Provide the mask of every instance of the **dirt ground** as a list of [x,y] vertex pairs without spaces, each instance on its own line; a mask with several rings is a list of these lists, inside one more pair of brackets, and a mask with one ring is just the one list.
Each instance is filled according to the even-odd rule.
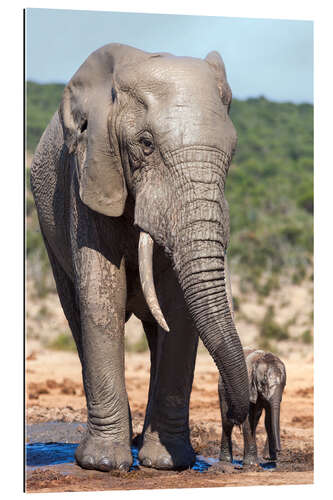
[[[210,469],[204,473],[193,471],[174,472],[158,471],[145,468],[129,473],[116,471],[108,473],[83,470],[74,464],[66,464],[35,468],[27,467],[26,482],[26,492],[78,491],[169,488],[240,486],[254,485],[307,484],[313,483],[313,358],[310,352],[306,358],[292,356],[285,360],[287,371],[287,383],[282,403],[281,414],[281,434],[282,450],[277,468],[273,471],[265,471],[255,466],[239,469],[227,466],[219,470]],[[86,418],[85,399],[83,393],[80,364],[76,353],[45,350],[41,348],[27,353],[26,370],[26,386],[27,425],[49,421],[76,422],[84,422]],[[209,457],[218,457],[221,426],[217,390],[218,374],[216,368],[208,354],[201,352],[198,356],[191,399],[190,414],[191,439],[196,453]],[[149,353],[126,353],[126,381],[133,419],[134,434],[140,433],[144,417],[149,381]],[[242,449],[242,432],[237,428],[234,432],[234,440],[235,458],[241,459]],[[265,439],[263,416],[258,427],[258,448],[260,457]]]

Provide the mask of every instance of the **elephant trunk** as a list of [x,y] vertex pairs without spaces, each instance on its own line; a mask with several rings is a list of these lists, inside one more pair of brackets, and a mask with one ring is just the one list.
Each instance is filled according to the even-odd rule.
[[280,437],[280,401],[278,400],[274,400],[270,403],[271,421],[272,436],[276,452],[280,452],[281,450]]
[[[197,330],[204,344],[213,358],[221,375],[225,389],[228,406],[228,418],[236,424],[241,424],[247,416],[249,407],[249,389],[248,376],[243,351],[233,320],[227,296],[225,274],[225,250],[229,236],[229,225],[228,206],[224,197],[224,181],[230,160],[228,156],[214,148],[191,148],[167,155],[164,151],[164,157],[168,174],[172,180],[172,188],[165,186],[167,205],[163,205],[164,198],[155,197],[163,207],[164,218],[160,220],[159,231],[155,231],[155,224],[161,209],[159,205],[155,205],[154,217],[146,210],[148,190],[142,188],[137,196],[135,221],[137,225],[151,234],[154,239],[161,233],[165,236],[158,242],[167,246],[172,254],[174,266],[187,306]],[[155,293],[151,293],[153,286],[152,272],[146,296],[147,304],[154,297],[153,303],[150,309],[161,326],[165,328],[160,312],[156,306]],[[142,282],[147,274],[143,273],[141,279]],[[169,217],[164,216],[169,212]],[[140,260],[144,260],[142,254]]]
[[[183,263],[176,267],[187,305],[202,340],[217,365],[225,387],[228,406],[228,418],[237,424],[241,424],[245,419],[248,412],[249,402],[248,376],[243,351],[233,320],[226,289],[224,265],[225,261],[224,250],[216,235],[212,240],[193,240],[186,245],[187,251],[183,257],[179,252],[175,253],[176,260]],[[147,233],[142,232],[140,236],[139,253],[139,263],[142,288],[148,304],[153,315],[162,328],[169,330],[159,306],[154,286],[152,270],[152,251],[153,241]]]
[[[186,252],[176,252],[176,268],[187,305],[201,339],[214,360],[221,375],[226,392],[228,407],[228,418],[238,425],[245,420],[249,406],[249,388],[247,371],[242,347],[231,315],[226,289],[224,263],[224,250],[217,234],[211,232],[208,240],[193,240],[186,244]],[[177,261],[182,263],[177,267]]]

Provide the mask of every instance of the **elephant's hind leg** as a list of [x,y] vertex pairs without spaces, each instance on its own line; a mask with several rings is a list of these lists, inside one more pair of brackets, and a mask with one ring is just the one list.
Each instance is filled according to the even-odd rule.
[[71,280],[65,272],[58,261],[51,248],[42,231],[43,238],[51,265],[60,302],[69,325],[75,342],[81,362],[82,362],[81,328],[80,315],[76,297],[75,288]]

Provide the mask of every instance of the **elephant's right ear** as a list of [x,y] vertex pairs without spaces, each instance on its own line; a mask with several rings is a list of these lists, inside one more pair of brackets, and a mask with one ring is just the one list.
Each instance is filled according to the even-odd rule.
[[[60,119],[63,127],[64,137],[64,141],[67,147],[70,154],[75,152],[77,144],[79,132],[80,127],[79,126],[78,120],[74,121],[74,111],[73,113],[74,98],[72,88],[70,82],[64,89],[62,100],[59,108]],[[76,113],[76,118],[78,118],[77,115]]]
[[127,194],[127,190],[115,134],[111,130],[111,119],[113,111],[112,72],[106,67],[106,62],[96,53],[89,57],[65,88],[59,112],[64,134],[64,142],[68,149],[69,154],[76,154],[78,143],[84,138],[86,145],[87,143],[84,163],[80,167],[79,183],[81,200],[91,209],[108,216],[121,216],[124,210]]
[[209,65],[215,74],[218,89],[220,97],[223,103],[228,105],[231,101],[232,97],[232,93],[229,85],[227,81],[225,66],[222,58],[220,54],[216,51],[212,51],[206,56],[205,60]]

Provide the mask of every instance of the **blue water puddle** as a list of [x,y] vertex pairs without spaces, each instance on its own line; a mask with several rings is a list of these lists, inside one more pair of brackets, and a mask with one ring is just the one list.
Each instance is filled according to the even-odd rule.
[[260,466],[265,470],[272,470],[276,469],[276,462],[266,462],[264,463],[260,463]]
[[[27,466],[33,467],[44,466],[68,463],[75,463],[75,459],[74,454],[78,444],[66,443],[33,443],[26,445],[26,460]],[[219,460],[211,457],[205,457],[198,455],[195,463],[192,468],[194,471],[204,472],[208,470],[211,465],[219,462]],[[133,464],[130,470],[137,470],[139,466],[138,453],[138,449],[132,446]],[[261,463],[260,465],[263,469],[268,470],[274,469],[276,466],[275,462]],[[242,466],[242,461],[235,460],[231,463],[239,467]]]
[[26,460],[27,466],[42,466],[59,464],[68,463],[74,463],[75,461],[74,454],[78,444],[66,443],[33,443],[26,445]]

